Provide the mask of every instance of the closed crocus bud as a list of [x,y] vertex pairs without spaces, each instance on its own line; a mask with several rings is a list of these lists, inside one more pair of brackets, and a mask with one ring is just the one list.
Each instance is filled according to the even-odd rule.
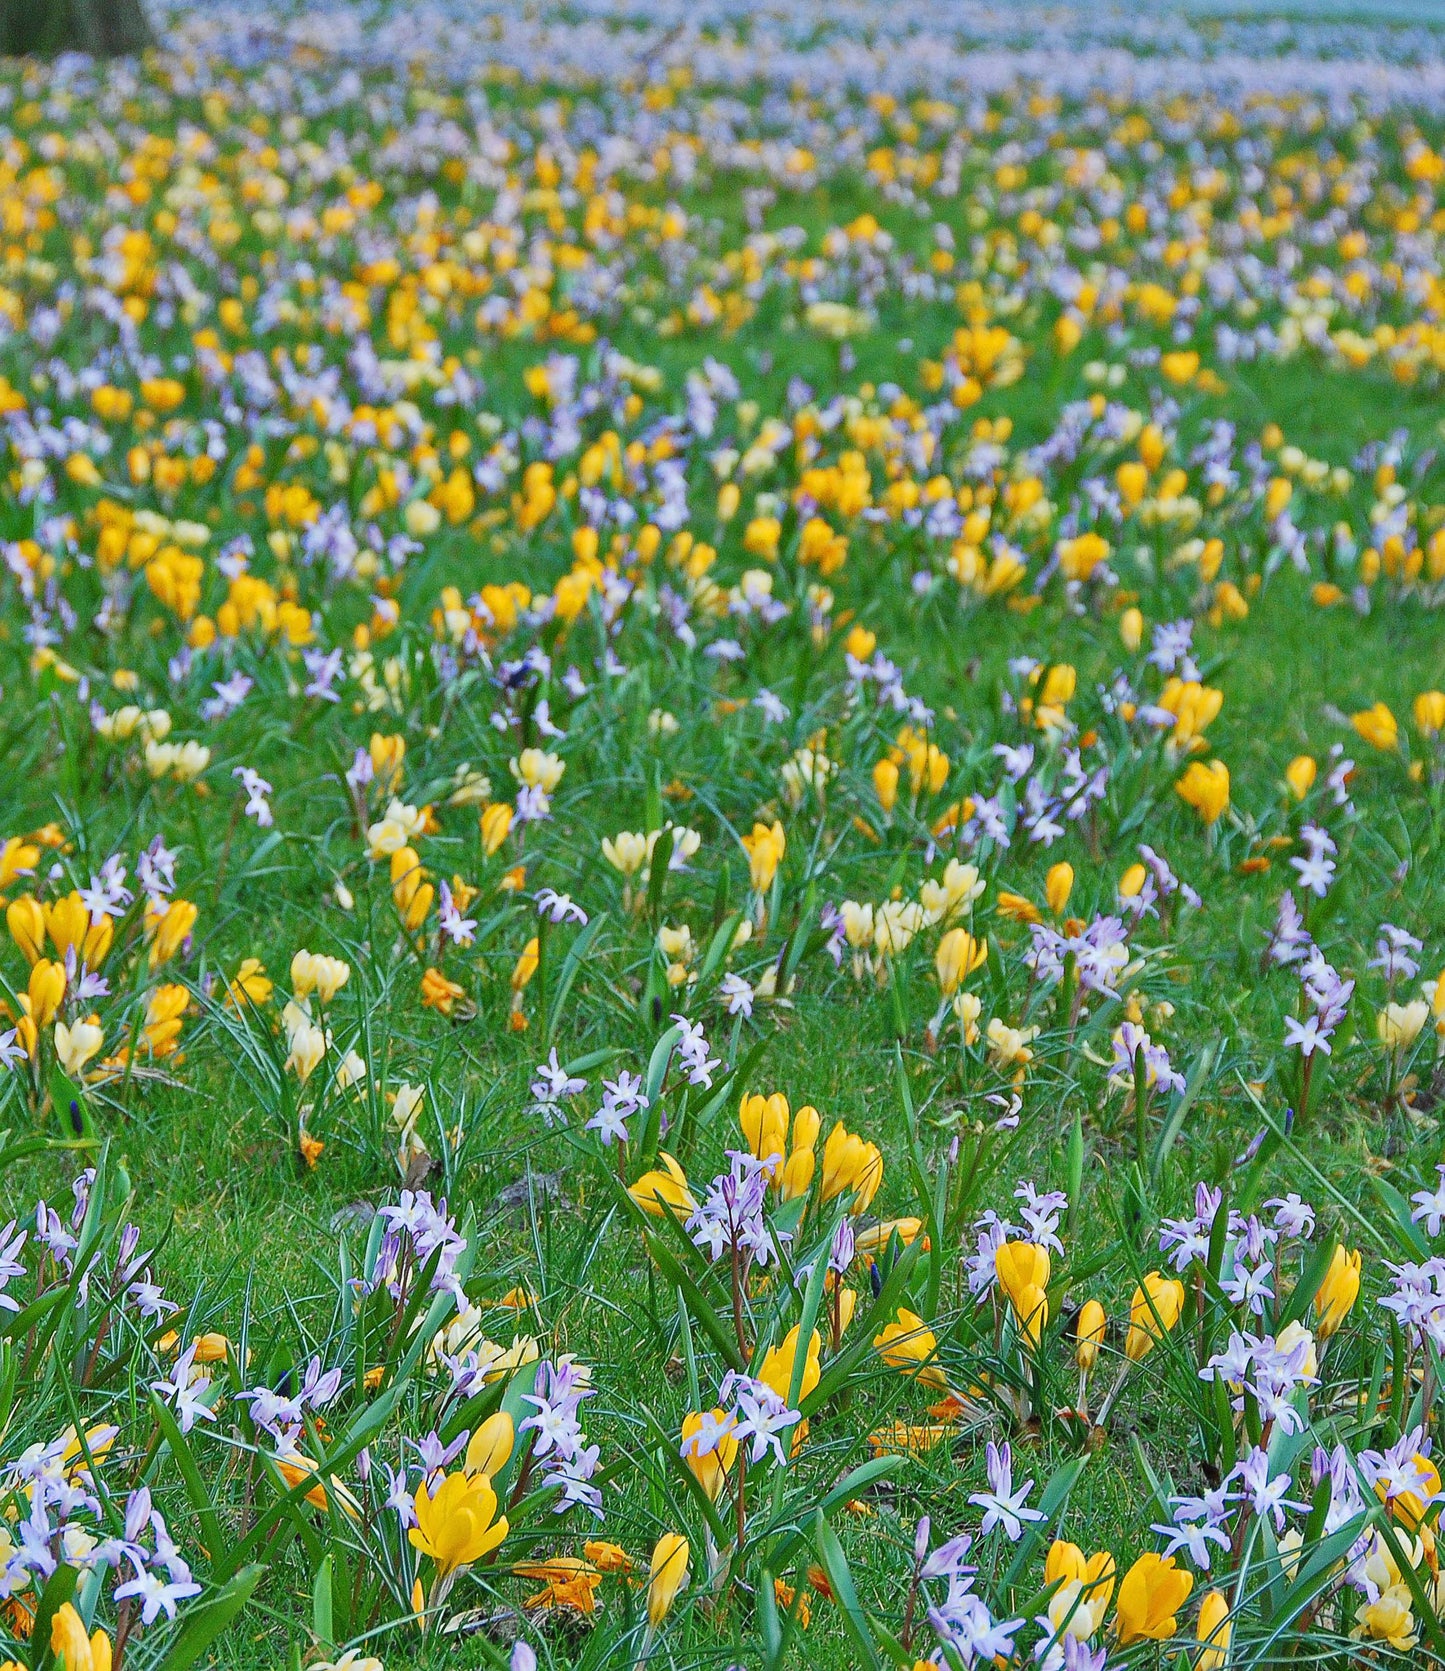
[[1445,692],[1432,690],[1416,696],[1413,706],[1413,713],[1416,725],[1424,736],[1432,739],[1445,729]]
[[1290,762],[1285,771],[1285,778],[1289,788],[1296,800],[1303,800],[1313,785],[1317,775],[1317,764],[1313,757],[1308,755],[1299,755]]
[[7,927],[16,945],[32,965],[40,958],[44,946],[45,932],[45,913],[39,902],[30,896],[20,896],[9,904],[6,911]]
[[1128,651],[1133,652],[1138,650],[1143,639],[1144,621],[1142,613],[1137,607],[1130,607],[1124,611],[1120,618],[1119,628],[1121,640]]
[[684,1418],[681,1431],[681,1453],[684,1461],[712,1502],[717,1501],[737,1454],[738,1442],[731,1430],[727,1411],[716,1407],[708,1412],[691,1412]]
[[497,802],[487,807],[481,815],[480,824],[481,837],[484,849],[488,856],[495,854],[505,840],[510,830],[513,818],[513,808],[509,803]]
[[1094,1369],[1099,1348],[1105,1337],[1107,1322],[1105,1310],[1097,1300],[1089,1300],[1081,1307],[1076,1324],[1076,1360],[1079,1368],[1086,1375]]
[[681,1534],[668,1532],[657,1540],[650,1565],[647,1607],[649,1624],[654,1630],[661,1625],[687,1582],[690,1553],[689,1542]]
[[484,1421],[477,1429],[469,1441],[464,1458],[464,1470],[468,1475],[481,1474],[492,1477],[505,1467],[512,1453],[515,1436],[513,1418],[505,1411],[498,1411]]
[[944,997],[952,997],[962,981],[986,961],[988,954],[987,940],[976,938],[964,928],[954,928],[945,933],[941,939],[935,955],[935,966],[940,989]]
[[1131,1303],[1130,1322],[1125,1348],[1128,1359],[1137,1362],[1149,1353],[1162,1335],[1171,1331],[1177,1323],[1184,1302],[1184,1286],[1178,1279],[1167,1278],[1157,1271],[1147,1274],[1135,1292]]
[[58,959],[63,963],[71,949],[79,950],[90,926],[89,913],[76,891],[69,895],[45,906],[44,911],[46,927]]
[[1218,1671],[1226,1663],[1231,1634],[1228,1600],[1220,1590],[1212,1590],[1206,1594],[1201,1604],[1197,1628],[1197,1636],[1202,1646],[1193,1661],[1193,1671]]
[[533,935],[528,941],[513,970],[511,978],[511,986],[514,993],[520,993],[535,975],[539,962],[539,938]]
[[647,1172],[629,1187],[629,1195],[644,1212],[654,1217],[660,1217],[665,1209],[677,1216],[685,1217],[696,1211],[696,1203],[689,1191],[684,1171],[669,1153],[659,1150],[658,1157],[662,1167]]
[[743,1095],[739,1112],[739,1123],[752,1155],[758,1160],[772,1163],[769,1176],[774,1176],[785,1156],[790,1109],[786,1098],[778,1092],[766,1097],[755,1093]]
[[67,981],[65,967],[58,962],[40,959],[32,966],[28,983],[29,1015],[36,1028],[43,1028],[53,1020],[65,993]]
[[1188,1598],[1193,1586],[1193,1576],[1176,1566],[1174,1558],[1147,1551],[1136,1560],[1120,1584],[1115,1621],[1120,1646],[1127,1646],[1139,1640],[1168,1640],[1177,1632],[1177,1612]]
[[1046,1290],[1051,1269],[1048,1251],[1041,1246],[1026,1241],[1012,1241],[1000,1244],[995,1255],[995,1267],[999,1283],[1015,1311],[1023,1319],[1028,1315],[1022,1308],[1022,1302],[1031,1290]]
[[51,1623],[50,1648],[58,1671],[110,1671],[112,1652],[110,1640],[101,1629],[87,1637],[83,1621],[73,1605],[67,1601],[56,1610]]
[[1360,1285],[1361,1255],[1358,1250],[1349,1252],[1340,1244],[1335,1250],[1329,1267],[1315,1294],[1314,1302],[1317,1318],[1315,1333],[1320,1342],[1328,1340],[1339,1328],[1352,1309],[1358,1296]]
[[1045,896],[1050,909],[1055,915],[1061,915],[1068,905],[1075,879],[1074,869],[1068,862],[1062,861],[1050,867],[1045,880]]
[[922,1383],[940,1390],[947,1390],[946,1374],[936,1360],[938,1345],[936,1337],[925,1321],[907,1308],[899,1307],[894,1321],[887,1323],[872,1342],[885,1364],[917,1378]]
[[1351,723],[1362,739],[1381,751],[1392,752],[1399,748],[1398,723],[1392,711],[1383,701],[1377,701],[1371,707],[1356,713],[1351,718]]
[[885,813],[891,813],[896,802],[900,774],[898,765],[891,758],[883,757],[874,766],[872,776],[874,787],[880,803]]
[[154,927],[154,936],[149,955],[150,967],[155,967],[173,957],[191,933],[198,916],[198,908],[194,903],[180,898],[171,900],[159,916],[151,919]]
[[1141,863],[1135,863],[1128,867],[1121,878],[1118,889],[1120,898],[1126,900],[1138,897],[1143,888],[1148,876],[1145,866]]

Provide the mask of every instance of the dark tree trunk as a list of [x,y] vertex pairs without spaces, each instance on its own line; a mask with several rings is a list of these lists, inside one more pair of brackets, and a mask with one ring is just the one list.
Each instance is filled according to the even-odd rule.
[[15,56],[51,56],[71,50],[101,56],[136,54],[155,43],[141,0],[0,0],[0,54]]

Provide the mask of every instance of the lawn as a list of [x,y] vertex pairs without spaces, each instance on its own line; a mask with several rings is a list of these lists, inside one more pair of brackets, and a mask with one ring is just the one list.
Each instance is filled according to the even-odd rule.
[[0,1180],[1,1654],[32,1671],[186,1666],[931,1667],[1445,1663],[1436,1437],[1445,1333],[1445,871],[1444,26],[1405,7],[1056,12],[658,5],[244,13],[175,8],[144,63],[0,65],[0,540]]

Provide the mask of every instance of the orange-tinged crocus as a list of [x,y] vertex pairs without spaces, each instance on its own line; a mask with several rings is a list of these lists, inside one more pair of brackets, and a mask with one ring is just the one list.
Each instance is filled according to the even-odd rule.
[[510,1528],[506,1515],[497,1516],[497,1500],[489,1479],[481,1474],[470,1476],[459,1469],[445,1476],[430,1496],[424,1485],[418,1488],[413,1502],[418,1524],[408,1532],[409,1542],[423,1554],[432,1557],[442,1574],[471,1565],[496,1548],[506,1537]]
[[513,808],[509,803],[497,802],[487,807],[481,814],[480,831],[484,851],[489,856],[494,855],[506,839],[513,820]]
[[1174,1328],[1178,1321],[1185,1295],[1183,1284],[1176,1279],[1166,1277],[1156,1271],[1148,1273],[1135,1291],[1131,1302],[1130,1321],[1125,1350],[1128,1359],[1137,1362],[1149,1353],[1160,1338]]
[[1351,724],[1362,739],[1381,751],[1394,753],[1399,747],[1398,722],[1389,707],[1382,701],[1377,701],[1369,707],[1351,715]]
[[887,1323],[873,1341],[874,1347],[888,1366],[918,1379],[922,1384],[942,1390],[947,1388],[946,1375],[937,1361],[938,1342],[932,1330],[922,1318],[906,1308],[899,1307],[894,1321]]
[[1193,1589],[1193,1576],[1177,1566],[1174,1558],[1147,1551],[1136,1560],[1120,1583],[1115,1625],[1121,1647],[1142,1640],[1163,1641],[1177,1632],[1177,1613]]
[[456,1002],[465,996],[464,988],[449,979],[434,967],[428,967],[424,972],[420,987],[422,1006],[437,1010],[440,1014],[450,1016]]
[[1175,785],[1176,794],[1194,809],[1206,826],[1214,824],[1228,807],[1230,798],[1230,779],[1228,769],[1222,761],[1217,760],[1207,763],[1195,760]]
[[645,1173],[629,1187],[629,1195],[644,1212],[654,1217],[660,1217],[665,1208],[677,1216],[687,1216],[695,1211],[697,1204],[691,1194],[682,1168],[668,1152],[659,1150],[658,1156],[661,1166]]
[[678,1595],[687,1583],[689,1572],[690,1546],[686,1538],[674,1531],[662,1535],[655,1545],[650,1565],[647,1608],[649,1624],[654,1630],[658,1628],[671,1610]]
[[1330,1265],[1315,1294],[1314,1301],[1317,1318],[1315,1332],[1320,1341],[1328,1340],[1338,1329],[1354,1306],[1360,1287],[1361,1255],[1359,1251],[1348,1251],[1339,1244],[1335,1249]]

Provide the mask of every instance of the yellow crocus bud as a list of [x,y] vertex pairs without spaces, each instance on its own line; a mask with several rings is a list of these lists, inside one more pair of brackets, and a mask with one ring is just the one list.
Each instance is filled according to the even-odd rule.
[[1177,1324],[1185,1296],[1183,1284],[1176,1279],[1168,1278],[1156,1271],[1148,1273],[1135,1291],[1131,1302],[1130,1321],[1125,1350],[1129,1360],[1137,1362],[1149,1353],[1162,1335],[1171,1331]]
[[45,913],[39,902],[31,896],[25,895],[14,899],[7,908],[6,917],[7,928],[18,947],[30,963],[34,964],[42,955],[46,930]]
[[1211,1590],[1202,1600],[1196,1631],[1197,1637],[1203,1645],[1193,1659],[1193,1671],[1219,1671],[1226,1663],[1232,1630],[1227,1599],[1220,1590]]
[[1121,639],[1126,649],[1132,653],[1138,650],[1142,641],[1144,626],[1144,618],[1141,610],[1136,607],[1130,607],[1124,611],[1120,618],[1119,628]]
[[963,928],[954,928],[945,933],[941,939],[935,955],[935,966],[941,992],[946,997],[952,997],[962,982],[987,960],[988,947],[986,939],[977,939]]
[[885,813],[891,813],[896,802],[900,773],[898,765],[890,758],[885,756],[876,763],[872,772],[873,784],[880,803]]
[[[756,1377],[772,1389],[780,1398],[786,1400],[790,1394],[801,1335],[801,1325],[795,1324],[789,1330],[780,1344],[770,1347],[764,1354]],[[810,1335],[799,1385],[798,1399],[806,1399],[817,1386],[821,1378],[821,1336],[815,1328]]]
[[845,650],[859,662],[867,662],[872,655],[877,643],[876,633],[856,622],[851,628],[845,640]]
[[1093,1371],[1099,1348],[1105,1337],[1107,1322],[1105,1310],[1097,1300],[1087,1300],[1081,1308],[1076,1323],[1076,1361],[1081,1371],[1086,1375]]
[[31,968],[27,990],[30,1018],[36,1028],[43,1028],[53,1020],[66,991],[67,979],[64,964],[40,958]]
[[772,1163],[769,1175],[774,1177],[785,1156],[790,1111],[787,1099],[779,1092],[766,1097],[755,1093],[742,1097],[739,1115],[739,1122],[751,1154],[758,1160]]
[[1055,915],[1062,915],[1070,899],[1075,878],[1074,869],[1066,860],[1053,865],[1047,873],[1045,881],[1045,896],[1050,909]]
[[533,935],[528,941],[513,970],[511,977],[511,986],[514,993],[520,993],[535,975],[539,962],[539,938]]
[[78,891],[72,891],[69,895],[44,906],[45,924],[58,959],[63,963],[72,947],[78,952],[90,927],[89,912],[81,900]]
[[1230,775],[1223,761],[1216,760],[1206,764],[1197,760],[1192,762],[1175,786],[1176,793],[1197,812],[1202,821],[1208,825],[1214,824],[1230,804]]
[[635,1203],[649,1216],[660,1217],[665,1209],[685,1218],[695,1211],[697,1205],[689,1190],[683,1170],[669,1153],[659,1150],[658,1157],[662,1167],[647,1172],[629,1187],[628,1193]]
[[98,1628],[92,1636],[87,1636],[84,1624],[74,1606],[67,1601],[58,1608],[51,1621],[50,1647],[58,1671],[110,1671],[112,1650],[109,1638]]
[[1413,704],[1413,714],[1417,727],[1425,737],[1433,738],[1445,729],[1445,692],[1433,690],[1417,695]]
[[773,1177],[784,1201],[797,1199],[807,1193],[815,1174],[816,1166],[815,1146],[821,1127],[821,1119],[816,1109],[808,1104],[797,1111],[793,1120],[791,1148],[780,1174]]
[[688,1580],[690,1552],[688,1540],[679,1533],[670,1532],[662,1535],[656,1543],[650,1564],[647,1606],[649,1625],[654,1631],[662,1624]]
[[153,968],[170,959],[180,948],[193,929],[198,916],[198,909],[194,903],[176,897],[170,901],[163,912],[150,919],[154,927],[154,935],[148,960]]
[[1129,899],[1137,897],[1143,889],[1148,873],[1143,863],[1135,863],[1127,868],[1120,881],[1118,891],[1121,899]]
[[1146,1552],[1135,1561],[1120,1584],[1115,1621],[1120,1646],[1127,1646],[1139,1640],[1167,1640],[1177,1632],[1177,1614],[1193,1589],[1193,1577],[1187,1572],[1177,1567],[1174,1557],[1163,1557],[1153,1552]]
[[1025,1241],[1011,1241],[1000,1244],[995,1255],[995,1268],[1000,1286],[1012,1304],[1016,1296],[1031,1287],[1047,1288],[1051,1267],[1047,1248]]
[[935,1334],[922,1319],[910,1310],[899,1307],[895,1320],[887,1324],[873,1340],[873,1345],[886,1365],[916,1378],[923,1384],[941,1390],[946,1390],[946,1376],[936,1360],[938,1344]]
[[770,827],[756,821],[750,834],[739,838],[749,860],[751,887],[759,894],[766,893],[786,852],[786,837],[781,823],[775,820]]
[[482,812],[480,821],[481,837],[484,849],[488,856],[495,854],[507,837],[513,820],[513,808],[509,803],[499,802],[489,806]]
[[1354,1306],[1360,1289],[1361,1255],[1359,1251],[1348,1252],[1341,1244],[1335,1248],[1330,1265],[1315,1294],[1314,1302],[1317,1318],[1315,1333],[1321,1341],[1328,1340],[1339,1328]]
[[1378,701],[1370,707],[1354,714],[1351,719],[1352,725],[1361,738],[1383,752],[1395,752],[1399,747],[1398,724],[1390,708],[1383,701]]
[[827,1201],[842,1193],[851,1191],[853,1196],[851,1211],[855,1214],[866,1212],[883,1176],[883,1158],[876,1146],[847,1131],[840,1120],[835,1125],[825,1143],[822,1174],[822,1201]]
[[[721,1494],[727,1475],[734,1463],[738,1448],[738,1441],[731,1431],[724,1432],[706,1453],[698,1452],[697,1437],[703,1430],[705,1417],[703,1412],[690,1412],[683,1420],[681,1431],[681,1451],[684,1461],[712,1502],[716,1502]],[[706,1414],[716,1430],[728,1421],[728,1412],[716,1407]]]
[[400,787],[406,744],[404,736],[373,733],[370,739],[369,754],[373,769],[374,779],[380,794],[393,794]]
[[471,1436],[464,1458],[464,1470],[468,1475],[481,1474],[492,1478],[505,1467],[511,1455],[515,1439],[513,1418],[505,1411],[498,1411],[484,1421]]
[[1014,1241],[1001,1244],[995,1254],[995,1267],[999,1283],[1019,1321],[1036,1342],[1048,1315],[1046,1291],[1050,1275],[1050,1259],[1046,1249],[1033,1243]]
[[1300,755],[1291,760],[1285,771],[1285,779],[1296,800],[1303,800],[1313,785],[1317,775],[1317,764],[1313,757],[1306,755]]

